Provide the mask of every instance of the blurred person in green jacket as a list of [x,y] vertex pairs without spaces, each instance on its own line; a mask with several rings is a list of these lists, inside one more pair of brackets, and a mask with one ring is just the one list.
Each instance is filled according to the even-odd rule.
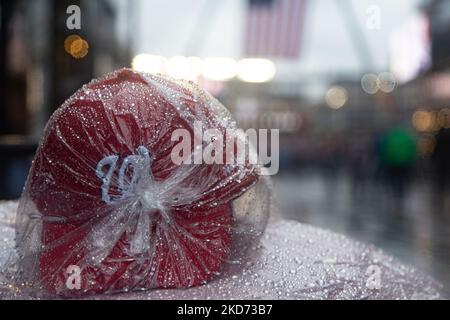
[[395,126],[388,130],[381,138],[379,148],[380,163],[383,168],[389,185],[394,196],[398,197],[399,200],[402,200],[411,181],[413,171],[417,158],[417,144],[416,137],[407,129],[401,126]]

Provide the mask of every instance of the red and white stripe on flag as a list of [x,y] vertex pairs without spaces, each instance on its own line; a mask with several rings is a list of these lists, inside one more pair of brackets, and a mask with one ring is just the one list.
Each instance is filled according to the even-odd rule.
[[295,59],[299,57],[301,42],[304,16],[306,0],[248,0],[248,7],[247,12],[244,51],[244,55],[248,57],[263,57],[274,58]]

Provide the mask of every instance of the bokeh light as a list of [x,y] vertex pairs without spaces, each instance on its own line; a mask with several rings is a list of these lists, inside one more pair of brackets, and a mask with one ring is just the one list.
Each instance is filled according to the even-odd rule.
[[450,128],[450,108],[444,108],[440,110],[437,117],[437,122],[440,128]]
[[73,57],[77,59],[80,59],[85,57],[88,53],[89,46],[87,42],[84,39],[80,38],[79,39],[75,39],[70,45],[70,52]]
[[82,38],[78,35],[74,34],[67,36],[64,42],[64,47],[65,51],[69,54],[71,54],[71,44],[76,40],[80,39]]
[[339,109],[345,105],[348,99],[348,93],[346,89],[342,87],[338,86],[337,86],[330,88],[327,92],[325,97],[327,105],[331,108],[335,109]]
[[361,86],[364,91],[369,94],[376,94],[380,88],[378,76],[375,74],[369,73],[364,75],[361,79]]
[[233,79],[237,74],[237,63],[234,59],[230,58],[222,57],[211,57],[205,59],[203,65],[203,69],[202,73],[205,78],[212,80],[223,81],[227,81]]
[[70,54],[73,58],[78,59],[84,58],[88,53],[89,49],[89,45],[87,41],[82,38],[78,35],[74,34],[67,36],[64,42],[64,48],[67,53]]
[[174,56],[168,60],[167,74],[170,76],[177,79],[182,79],[196,81],[201,73],[202,69],[201,68],[201,60],[195,57]]
[[168,60],[164,57],[155,55],[145,54],[139,54],[133,58],[132,63],[132,68],[138,71],[150,73],[152,74],[165,73],[167,68]]
[[378,85],[380,90],[386,93],[390,93],[394,91],[396,87],[397,83],[395,77],[392,73],[388,72],[383,72],[378,75]]
[[417,131],[422,132],[430,131],[433,125],[433,115],[432,113],[425,110],[418,110],[413,114],[412,118],[412,122],[413,126]]
[[240,60],[238,64],[238,78],[245,82],[258,83],[262,83],[270,81],[273,79],[276,73],[276,68],[274,64],[271,60],[265,59],[249,58]]
[[436,142],[435,138],[431,135],[426,135],[424,136],[419,138],[418,143],[418,150],[421,156],[424,157],[430,157],[433,153],[435,149],[436,143]]

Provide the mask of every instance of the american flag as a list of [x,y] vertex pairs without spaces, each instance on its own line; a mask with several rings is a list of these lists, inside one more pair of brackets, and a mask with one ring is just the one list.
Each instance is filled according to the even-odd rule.
[[246,21],[246,28],[244,50],[244,55],[248,57],[263,57],[274,58],[295,59],[299,57],[301,41],[306,0],[248,0],[248,5]]

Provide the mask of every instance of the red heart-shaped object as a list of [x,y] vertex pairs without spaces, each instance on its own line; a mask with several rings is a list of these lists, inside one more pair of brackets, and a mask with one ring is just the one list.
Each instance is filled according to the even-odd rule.
[[136,72],[128,69],[122,69],[85,85],[58,109],[50,119],[30,172],[25,192],[34,204],[40,216],[40,240],[42,245],[37,254],[38,264],[37,279],[49,292],[68,296],[151,288],[174,288],[194,286],[205,282],[218,272],[229,255],[234,227],[232,201],[257,180],[254,168],[249,164],[239,166],[232,164],[197,164],[178,165],[171,161],[171,152],[177,142],[171,139],[174,129],[184,129],[194,136],[193,121],[201,121],[205,128],[217,129],[225,135],[232,123],[226,109],[194,84]]

